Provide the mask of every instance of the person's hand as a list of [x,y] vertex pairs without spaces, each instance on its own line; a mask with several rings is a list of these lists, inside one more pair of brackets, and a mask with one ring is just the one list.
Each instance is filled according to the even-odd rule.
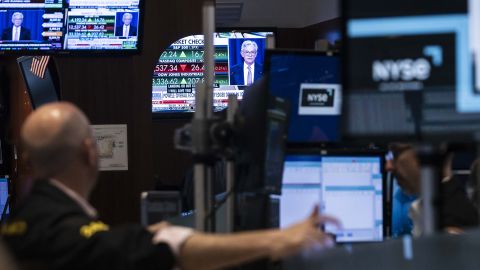
[[166,228],[171,226],[171,224],[167,222],[160,222],[148,226],[147,229],[150,233],[154,234]]
[[296,254],[303,250],[307,250],[313,248],[323,248],[332,247],[334,244],[333,238],[319,229],[322,224],[330,223],[335,225],[340,229],[340,222],[336,219],[332,217],[321,215],[319,213],[319,208],[317,204],[313,210],[310,216],[305,220],[283,230],[277,231],[275,242],[270,251],[270,258],[273,260],[277,260],[281,258]]

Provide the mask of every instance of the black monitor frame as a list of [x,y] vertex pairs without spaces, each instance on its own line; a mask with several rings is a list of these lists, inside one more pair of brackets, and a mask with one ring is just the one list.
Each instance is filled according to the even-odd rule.
[[[166,112],[151,112],[153,122],[162,122],[166,120],[190,120],[193,118],[194,112],[176,112],[172,113]],[[274,27],[217,27],[215,33],[220,33],[239,32],[243,33],[250,32],[272,32],[276,40],[277,38],[277,34],[278,30]],[[264,65],[264,72],[265,70],[265,62]],[[204,35],[201,33],[197,35]],[[161,54],[164,51],[160,51]],[[176,40],[171,43],[176,41]]]
[[[342,137],[341,142],[361,144],[375,143],[382,144],[387,144],[393,142],[426,143],[437,145],[437,144],[450,143],[466,145],[470,145],[480,140],[476,134],[472,134],[459,130],[453,130],[447,134],[441,133],[423,134],[419,128],[419,121],[415,121],[416,126],[413,134],[395,134],[385,135],[381,134],[375,135],[370,134],[366,135],[356,136],[350,135],[346,133],[348,110],[348,96],[350,92],[350,83],[348,79],[349,69],[349,53],[348,49],[350,45],[347,26],[348,20],[354,17],[349,17],[349,13],[350,7],[348,3],[354,0],[342,0],[339,4],[340,13],[342,18],[341,32],[343,39],[341,45],[343,54],[341,67],[342,73],[343,98],[341,131]],[[409,16],[416,16],[430,14],[443,14],[448,13],[445,6],[440,2],[447,3],[452,3],[447,0],[442,0],[434,6],[425,3],[419,4],[421,7]],[[398,16],[405,16],[405,10],[399,10],[393,9],[389,11],[388,16],[392,16],[398,12],[403,14]],[[456,6],[457,11],[451,12],[455,15],[458,10],[463,10],[463,7]],[[411,96],[407,99],[414,99],[417,97]],[[417,113],[415,108],[412,113]]]
[[[98,56],[111,56],[113,55],[117,57],[122,56],[131,56],[141,54],[143,50],[144,36],[144,25],[145,19],[144,19],[146,10],[145,5],[146,0],[140,0],[139,9],[138,32],[137,49],[133,50],[97,50],[99,49],[91,50],[80,50],[64,49],[64,48],[57,50],[16,50],[0,51],[0,57],[5,56],[40,55],[47,55],[70,56],[91,56],[89,55]],[[63,10],[65,15],[66,13],[67,7],[64,5]]]
[[[383,228],[383,239],[379,241],[351,242],[352,243],[375,243],[384,242],[391,234],[391,221],[390,217],[391,201],[386,199],[391,196],[391,190],[387,190],[387,173],[385,169],[385,155],[387,151],[380,149],[357,148],[334,148],[312,147],[298,147],[296,148],[291,148],[286,150],[285,156],[294,155],[308,155],[325,157],[332,156],[343,157],[341,156],[349,157],[353,156],[360,157],[380,157],[381,162],[382,184],[382,194]],[[341,244],[351,244],[349,243],[338,243]]]
[[[326,52],[304,49],[267,49],[265,53],[264,74],[270,70],[270,60],[272,55],[277,54],[283,54],[287,55],[289,54],[294,55],[317,56],[322,56],[335,57],[342,58],[340,53],[334,51],[330,51]],[[312,147],[320,148],[341,146],[342,129],[340,124],[339,126],[339,132],[340,140],[337,142],[287,142],[287,149],[293,148]],[[341,63],[340,71],[343,72],[343,61],[344,60],[340,59],[340,65]],[[343,112],[343,105],[342,103],[341,113],[338,118],[341,119]],[[343,95],[343,81],[342,77],[340,83],[342,86],[342,97]],[[266,86],[270,89],[270,83]]]

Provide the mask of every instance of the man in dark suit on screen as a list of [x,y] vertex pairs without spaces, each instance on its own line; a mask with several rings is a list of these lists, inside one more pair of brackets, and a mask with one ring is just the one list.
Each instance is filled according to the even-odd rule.
[[15,12],[12,16],[12,27],[7,28],[3,30],[2,35],[2,40],[20,41],[27,40],[31,40],[31,31],[27,28],[22,26],[24,16],[23,14],[19,12]]
[[137,35],[137,26],[131,24],[133,17],[134,16],[130,13],[124,13],[122,19],[123,24],[121,25],[116,27],[115,32],[115,36],[126,37],[138,36]]
[[230,68],[230,85],[251,85],[253,82],[261,77],[263,72],[263,66],[260,64],[255,62],[256,56],[257,56],[258,46],[256,42],[249,40],[247,40],[242,43],[241,48],[241,55],[244,60],[241,64],[238,64]]

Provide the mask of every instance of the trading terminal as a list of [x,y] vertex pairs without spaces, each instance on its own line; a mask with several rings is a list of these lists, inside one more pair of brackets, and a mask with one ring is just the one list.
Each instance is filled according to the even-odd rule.
[[475,0],[448,1],[306,0],[300,2],[266,0],[166,1],[126,0],[0,0],[0,264],[2,269],[99,269],[418,269],[474,269],[480,261],[475,251],[480,248],[480,163],[479,158],[480,120],[480,4]]

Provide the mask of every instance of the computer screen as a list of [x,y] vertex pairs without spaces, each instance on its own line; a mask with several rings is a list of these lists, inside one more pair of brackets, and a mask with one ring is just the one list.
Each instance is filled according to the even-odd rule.
[[266,56],[266,72],[270,75],[269,88],[272,94],[289,100],[291,104],[290,120],[288,138],[288,142],[334,142],[340,139],[340,119],[342,100],[342,91],[340,73],[340,61],[338,56],[332,56],[317,52],[292,51],[268,50]]
[[[195,87],[198,82],[203,81],[204,64],[203,66],[204,42],[203,35],[193,35],[181,39],[175,42],[162,52],[153,73],[152,88],[152,111],[155,115],[160,116],[175,113],[186,113],[195,111]],[[266,39],[268,35],[273,35],[273,32],[220,32],[214,34],[215,60],[214,107],[214,111],[221,111],[227,107],[228,95],[235,94],[241,101],[245,89],[254,82],[261,78],[263,74],[264,52],[266,45]]]
[[139,38],[141,34],[140,22],[141,12],[141,0],[111,0],[107,1],[99,0],[23,0],[19,1],[9,0],[2,0],[0,4],[0,53],[4,54],[13,53],[40,53],[45,54],[58,52],[77,51],[139,51]]
[[282,183],[282,193],[280,201],[280,227],[284,228],[307,217],[312,210],[315,204],[319,204],[322,213],[339,218],[343,228],[339,230],[330,225],[326,226],[325,230],[336,235],[336,242],[369,242],[382,241],[384,237],[384,219],[383,160],[381,155],[351,155],[292,154],[286,155]]
[[139,38],[141,34],[140,21],[141,13],[140,4],[140,0],[111,0],[107,1],[99,0],[67,0],[67,7],[65,8],[66,20],[65,24],[66,28],[65,34],[64,49],[71,51],[76,50],[80,51],[99,50],[114,50],[134,51],[139,49]]
[[473,60],[470,48],[469,19],[466,0],[456,1],[425,1],[421,3],[411,0],[397,2],[387,5],[377,0],[358,1],[344,0],[343,11],[345,20],[344,75],[344,126],[342,131],[347,138],[369,138],[382,137],[418,140],[464,141],[478,139],[480,128],[480,113],[475,115],[473,105],[480,111],[480,103],[470,98],[474,94],[473,79]]
[[0,29],[1,33],[0,44],[0,52],[19,51],[57,51],[62,49],[64,26],[63,0],[46,0],[42,1],[28,0],[24,1],[0,1]]
[[9,193],[8,179],[0,177],[0,216],[3,212],[5,208],[5,214],[9,215],[9,208],[8,206],[6,210],[5,207]]

